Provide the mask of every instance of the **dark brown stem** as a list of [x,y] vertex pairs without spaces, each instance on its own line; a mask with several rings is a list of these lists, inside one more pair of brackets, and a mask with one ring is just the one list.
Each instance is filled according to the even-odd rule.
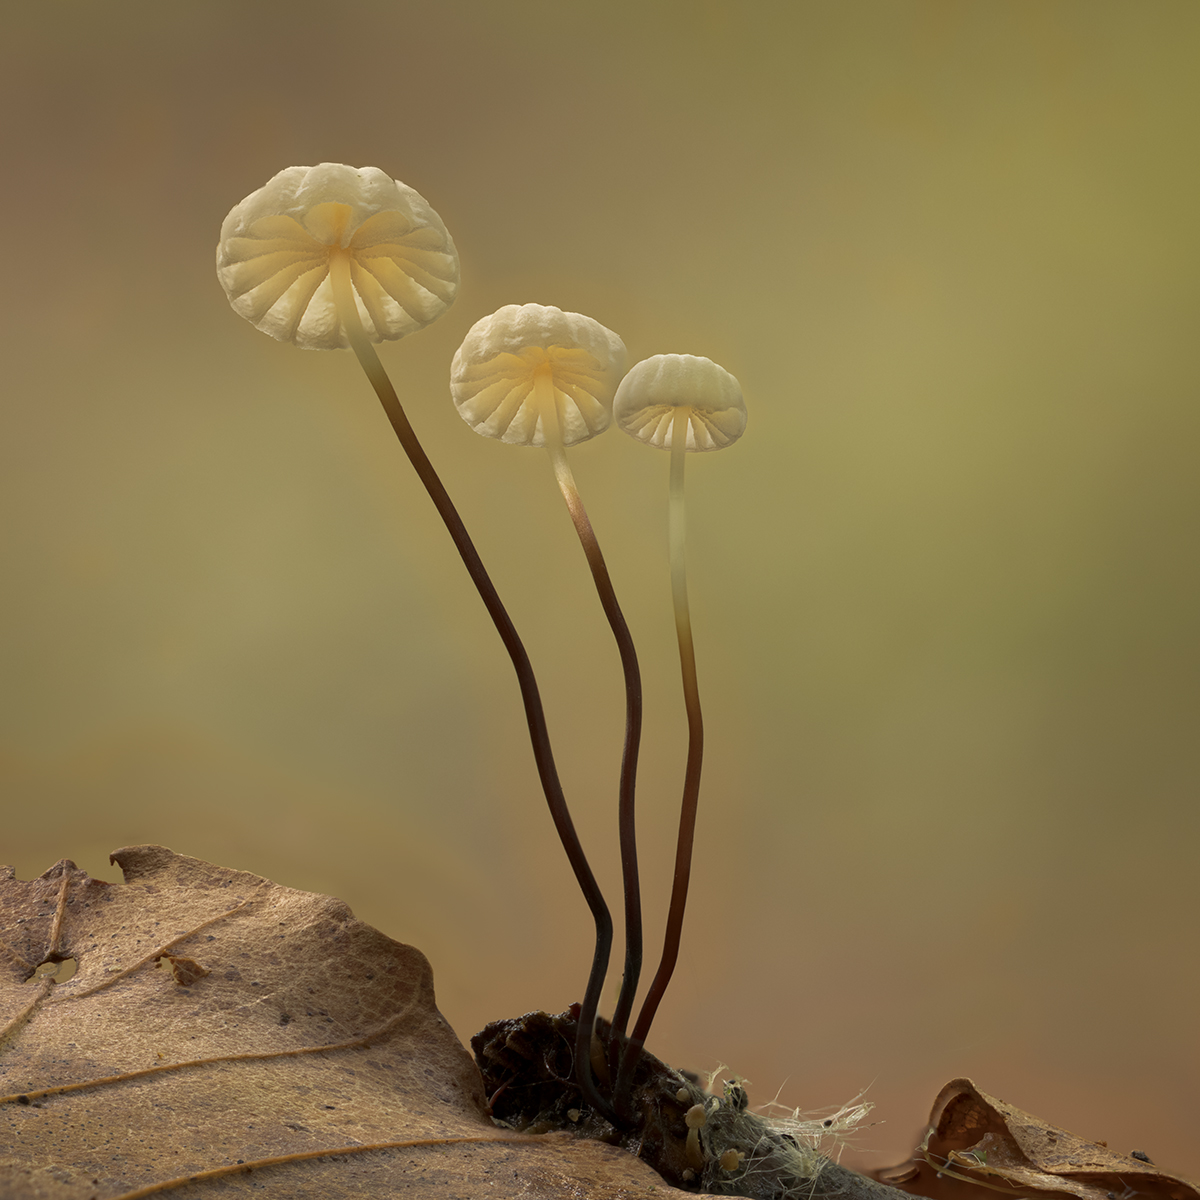
[[[642,967],[643,943],[635,822],[635,791],[643,712],[640,672],[634,644],[615,594],[607,566],[569,466],[561,437],[561,422],[554,387],[548,376],[539,376],[534,384],[541,392],[544,436],[558,483],[585,554],[602,607],[616,642],[623,671],[626,696],[626,725],[619,786],[619,835],[625,904],[625,958],[623,980],[612,1022],[611,1068],[614,1078],[619,1064],[619,1050],[633,1005]],[[579,1027],[590,1029],[596,1012],[583,1009]]]
[[[414,433],[393,386],[361,324],[352,290],[349,258],[336,255],[331,259],[331,279],[338,311],[352,347],[376,393],[404,451],[440,515],[508,653],[517,676],[539,778],[558,835],[595,923],[595,949],[584,1000],[596,1012],[610,955],[613,931],[611,915],[575,831],[556,768],[537,684],[528,655],[445,488]],[[610,1112],[585,1069],[580,1072],[586,1099],[603,1112]],[[582,1080],[586,1074],[591,1093]]]

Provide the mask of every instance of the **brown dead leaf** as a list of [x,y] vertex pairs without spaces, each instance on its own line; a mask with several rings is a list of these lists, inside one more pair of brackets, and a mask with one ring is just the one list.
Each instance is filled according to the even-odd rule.
[[1200,1188],[1160,1170],[1148,1161],[1114,1152],[1105,1145],[1083,1139],[979,1091],[969,1079],[956,1079],[947,1084],[935,1100],[927,1136],[908,1164],[875,1172],[876,1178],[912,1194],[940,1200],[986,1200],[987,1192],[999,1192],[1012,1197],[1063,1196],[1086,1200],[1133,1200],[1138,1196],[1158,1200],[1200,1200]]
[[633,1156],[612,1147],[559,1135],[514,1134],[491,1123],[475,1065],[435,1006],[431,970],[425,956],[358,921],[341,901],[294,890],[150,845],[115,852],[126,879],[122,885],[94,880],[65,859],[36,881],[17,881],[11,868],[0,870],[0,1200],[128,1200],[169,1191],[182,1200],[265,1195],[315,1200],[472,1196],[597,1200],[683,1197]]

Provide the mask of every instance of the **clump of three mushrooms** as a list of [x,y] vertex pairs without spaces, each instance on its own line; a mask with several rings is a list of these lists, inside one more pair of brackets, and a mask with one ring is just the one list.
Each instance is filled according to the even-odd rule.
[[[599,1075],[609,1081],[608,1095],[602,1094],[593,1073],[593,1027],[611,949],[612,918],[577,837],[556,770],[538,689],[529,659],[455,508],[413,430],[372,343],[404,337],[437,319],[455,299],[459,279],[457,251],[440,218],[418,193],[377,169],[328,164],[284,169],[230,211],[221,229],[217,273],[235,311],[272,336],[311,349],[353,348],[417,474],[438,511],[508,652],[517,676],[539,777],[555,827],[592,914],[597,937],[578,1025],[575,1072],[585,1100],[610,1120],[620,1121],[633,1068],[677,959],[688,881],[702,758],[703,736],[684,569],[684,453],[721,448],[740,437],[746,421],[738,381],[708,360],[687,355],[656,355],[625,373],[625,347],[618,336],[588,317],[540,305],[508,305],[473,325],[453,360],[450,391],[461,416],[478,432],[510,443],[546,447],[619,650],[626,688],[626,727],[618,805],[626,920],[625,970],[607,1055],[601,1050]],[[615,409],[618,426],[647,443],[670,451],[670,553],[672,588],[689,728],[689,744],[674,880],[662,960],[628,1042],[624,1036],[638,984],[643,946],[633,809],[643,701],[636,654],[599,546],[568,463],[565,448],[607,429]]]

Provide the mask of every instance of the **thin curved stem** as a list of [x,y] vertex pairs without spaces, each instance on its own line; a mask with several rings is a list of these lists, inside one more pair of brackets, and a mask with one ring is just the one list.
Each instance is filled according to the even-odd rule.
[[685,405],[675,408],[672,426],[669,507],[669,536],[672,595],[689,736],[673,882],[661,962],[644,1001],[622,1061],[614,1094],[620,1098],[628,1087],[648,1033],[677,962],[689,884],[703,757],[703,726],[687,592],[685,556],[686,521],[684,475],[689,414]]
[[[377,395],[404,450],[445,525],[511,659],[518,680],[538,774],[555,828],[595,922],[596,940],[585,1005],[590,997],[594,1014],[610,956],[613,930],[611,915],[579,841],[558,776],[536,680],[527,653],[442,482],[417,439],[392,384],[363,328],[353,291],[349,255],[343,252],[331,255],[331,282],[336,308],[351,345]],[[581,1071],[581,1085],[590,1104],[605,1112],[607,1107],[592,1083],[590,1096]]]
[[[632,638],[618,603],[604,559],[565,454],[556,391],[549,373],[538,373],[533,384],[540,407],[544,437],[558,483],[586,557],[604,611],[617,644],[624,677],[626,697],[626,725],[619,786],[619,835],[625,903],[625,959],[623,980],[612,1022],[613,1074],[617,1068],[616,1049],[624,1035],[632,1009],[641,971],[643,951],[642,927],[635,824],[635,791],[642,722],[642,692],[639,666]],[[594,1011],[581,1014],[586,1021],[594,1020]]]

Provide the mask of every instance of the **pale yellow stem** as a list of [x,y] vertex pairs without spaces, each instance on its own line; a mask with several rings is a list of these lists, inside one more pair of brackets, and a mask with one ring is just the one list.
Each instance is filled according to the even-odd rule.
[[636,1022],[618,1075],[617,1096],[623,1096],[631,1083],[640,1052],[674,970],[678,956],[689,885],[703,757],[703,727],[687,593],[685,565],[685,530],[684,471],[691,407],[676,406],[673,413],[670,450],[669,539],[672,592],[683,687],[688,723],[688,745],[674,875],[662,957]]
[[686,703],[689,713],[699,706],[694,650],[687,590],[685,545],[686,541],[686,514],[684,480],[690,407],[678,406],[673,410],[669,498],[669,552],[673,603]]

